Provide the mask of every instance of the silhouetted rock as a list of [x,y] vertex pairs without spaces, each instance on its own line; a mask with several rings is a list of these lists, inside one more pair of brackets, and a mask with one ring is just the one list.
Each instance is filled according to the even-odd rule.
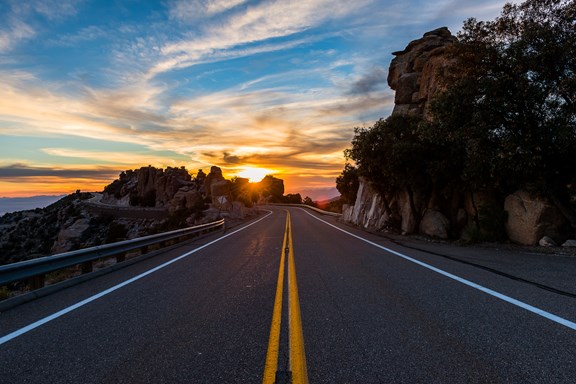
[[211,197],[212,195],[212,185],[218,182],[224,181],[225,179],[223,176],[221,168],[220,168],[216,166],[212,166],[209,174],[205,177],[204,184],[204,190],[207,197]]

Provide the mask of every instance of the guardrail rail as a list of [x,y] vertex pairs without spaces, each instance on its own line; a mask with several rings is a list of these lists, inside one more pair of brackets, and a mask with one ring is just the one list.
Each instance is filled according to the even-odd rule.
[[68,252],[10,264],[0,266],[0,286],[18,281],[29,280],[30,288],[34,290],[44,287],[46,274],[78,265],[82,265],[82,274],[93,272],[93,262],[100,259],[116,256],[116,263],[124,262],[127,253],[140,250],[142,255],[148,252],[150,246],[160,245],[160,248],[189,239],[195,234],[207,232],[220,227],[225,228],[225,221],[222,219],[218,221],[196,226],[113,243]]

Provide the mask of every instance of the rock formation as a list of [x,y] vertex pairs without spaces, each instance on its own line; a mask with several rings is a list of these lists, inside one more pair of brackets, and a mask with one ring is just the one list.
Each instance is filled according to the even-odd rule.
[[[416,114],[426,118],[429,104],[435,95],[443,89],[442,75],[450,63],[445,54],[446,48],[458,40],[444,27],[427,33],[420,39],[411,42],[404,50],[392,53],[396,56],[390,64],[388,79],[389,86],[396,91],[393,114]],[[375,191],[368,180],[360,177],[360,185],[354,206],[343,209],[343,220],[350,222],[368,229],[377,230],[395,226],[403,233],[409,234],[419,231],[424,234],[437,237],[448,238],[451,221],[439,210],[432,201],[423,201],[420,196],[412,196],[412,205],[407,191],[401,191],[391,196],[382,196]]]
[[392,53],[396,56],[391,62],[388,77],[388,83],[391,88],[396,91],[393,114],[402,114],[411,113],[426,116],[429,103],[434,96],[443,89],[443,75],[450,62],[445,54],[446,48],[458,40],[444,27],[424,34],[422,38],[411,42],[404,50]]

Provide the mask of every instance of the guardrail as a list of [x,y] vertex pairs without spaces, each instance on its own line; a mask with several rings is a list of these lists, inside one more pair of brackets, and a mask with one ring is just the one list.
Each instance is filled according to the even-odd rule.
[[124,262],[127,253],[138,250],[143,254],[148,252],[150,246],[159,244],[161,248],[176,240],[183,241],[198,233],[225,226],[225,221],[222,219],[218,221],[197,226],[113,243],[39,258],[0,266],[0,286],[8,284],[16,281],[29,280],[32,290],[42,288],[45,284],[45,274],[77,265],[82,265],[82,274],[92,272],[93,268],[92,262],[99,259],[115,256],[117,263]]
[[310,209],[315,211],[321,214],[337,217],[339,217],[343,214],[322,210],[320,209],[309,205],[303,204],[296,204],[276,203],[272,203],[269,205],[286,206],[301,207]]

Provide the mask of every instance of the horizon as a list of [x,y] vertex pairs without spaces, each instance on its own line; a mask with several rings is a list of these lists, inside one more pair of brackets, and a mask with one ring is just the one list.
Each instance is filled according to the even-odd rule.
[[319,0],[300,2],[236,0],[217,1],[189,0],[120,3],[113,1],[65,0],[32,0],[28,2],[8,1],[0,5],[0,195],[8,197],[69,194],[77,189],[97,191],[116,178],[121,171],[151,165],[162,168],[183,165],[190,171],[218,166],[230,177],[265,170],[285,181],[286,193],[332,189],[345,163],[343,150],[350,146],[354,127],[368,126],[391,113],[395,95],[386,82],[392,52],[401,50],[426,32],[446,25],[455,35],[469,16],[484,20],[496,18],[506,1],[493,0],[456,2],[391,1],[384,5],[381,1],[363,0],[356,2]]

